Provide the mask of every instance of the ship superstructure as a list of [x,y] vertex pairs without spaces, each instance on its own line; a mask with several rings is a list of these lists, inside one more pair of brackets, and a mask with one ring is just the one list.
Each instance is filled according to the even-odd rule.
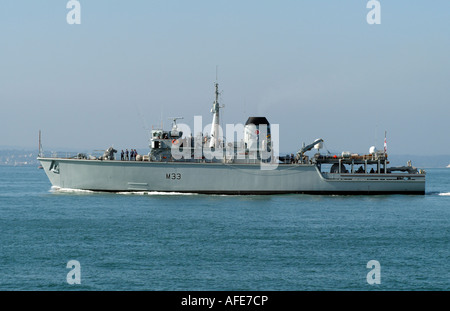
[[[273,194],[296,193],[327,194],[425,194],[425,171],[413,167],[410,163],[403,167],[390,167],[386,150],[379,151],[372,147],[367,154],[362,155],[343,151],[340,155],[320,154],[324,139],[318,139],[307,145],[303,145],[296,154],[280,155],[276,137],[279,131],[278,126],[270,124],[266,117],[249,117],[244,125],[240,124],[233,127],[232,136],[239,139],[226,140],[220,128],[220,112],[218,84],[215,83],[215,99],[212,109],[213,118],[210,135],[201,132],[185,133],[176,122],[183,118],[172,118],[173,122],[171,130],[155,129],[151,131],[150,150],[148,154],[136,156],[135,161],[123,161],[115,158],[116,149],[109,147],[103,155],[97,157],[78,154],[73,157],[38,157],[53,187],[101,191],[121,192],[130,191],[184,192],[212,194]],[[312,149],[316,150],[314,154],[307,155]]]

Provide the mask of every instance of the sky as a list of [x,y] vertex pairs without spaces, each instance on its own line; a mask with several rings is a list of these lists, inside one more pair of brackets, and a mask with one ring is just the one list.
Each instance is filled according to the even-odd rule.
[[367,17],[372,8],[367,8],[368,0],[280,0],[276,1],[252,0],[179,0],[80,0],[80,24],[68,24],[68,0],[0,0],[0,146],[37,148],[40,129],[44,150],[103,150],[113,145],[116,149],[148,148],[148,131],[153,127],[171,128],[170,117],[185,117],[181,122],[193,127],[194,116],[202,116],[204,126],[212,122],[211,108],[214,100],[214,82],[219,82],[222,125],[244,123],[249,116],[264,116],[273,124],[280,124],[280,152],[294,152],[318,138],[325,139],[325,149],[334,152],[368,153],[372,145],[382,150],[386,130],[388,154],[441,155],[450,153],[450,0],[432,1],[380,0],[380,24],[368,24]]

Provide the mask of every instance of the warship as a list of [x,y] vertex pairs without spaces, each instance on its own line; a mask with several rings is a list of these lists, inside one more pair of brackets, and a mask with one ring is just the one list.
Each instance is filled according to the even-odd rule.
[[[425,171],[412,166],[410,162],[404,166],[390,168],[386,148],[379,150],[372,146],[367,154],[344,152],[337,154],[320,154],[324,140],[319,138],[309,144],[303,143],[296,154],[280,155],[278,143],[279,129],[277,124],[270,125],[266,117],[249,117],[244,125],[231,127],[233,140],[229,141],[223,135],[220,125],[220,112],[218,84],[215,82],[215,98],[211,112],[213,116],[210,135],[199,132],[193,135],[176,121],[182,118],[174,118],[171,130],[152,129],[148,154],[116,159],[117,150],[112,147],[107,148],[102,155],[95,156],[81,153],[71,156],[44,156],[39,142],[39,160],[53,188],[113,192],[163,192],[207,194],[254,195],[301,193],[306,194],[366,194],[425,194]],[[241,139],[234,140],[234,135]]]

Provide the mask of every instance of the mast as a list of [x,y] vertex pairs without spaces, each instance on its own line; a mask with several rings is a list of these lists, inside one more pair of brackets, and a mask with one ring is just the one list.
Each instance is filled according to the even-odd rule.
[[41,157],[42,155],[42,151],[41,136],[41,130],[39,130],[39,140],[38,153],[38,157]]
[[220,134],[219,131],[219,127],[220,121],[219,112],[220,108],[222,108],[219,104],[218,99],[220,92],[219,94],[218,88],[218,84],[216,81],[215,86],[215,100],[212,107],[211,111],[213,114],[213,118],[211,131],[211,135],[210,148],[217,148],[219,145],[219,141],[218,139]]

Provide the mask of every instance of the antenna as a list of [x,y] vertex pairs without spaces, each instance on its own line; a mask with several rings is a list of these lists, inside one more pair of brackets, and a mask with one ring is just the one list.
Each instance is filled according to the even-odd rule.
[[39,130],[39,144],[38,151],[39,149],[38,153],[38,157],[41,157],[42,155],[42,150],[41,135],[41,130]]
[[168,118],[173,121],[173,128],[176,128],[177,127],[176,120],[185,119],[182,117],[170,117],[172,118]]
[[147,123],[144,118],[137,104],[135,102],[135,107],[137,111],[139,117],[140,117],[142,124],[143,129],[147,132],[148,138],[149,139],[151,139],[151,135],[149,130],[149,126],[148,128]]
[[218,65],[216,65],[216,83],[218,80]]

